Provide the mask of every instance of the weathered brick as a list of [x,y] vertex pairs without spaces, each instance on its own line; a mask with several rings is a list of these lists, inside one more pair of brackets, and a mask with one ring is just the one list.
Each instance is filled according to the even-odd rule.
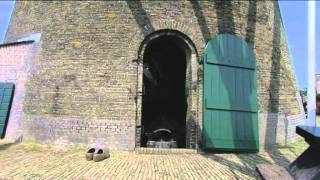
[[[189,91],[187,119],[187,147],[193,147],[201,141],[202,120],[203,68],[198,62],[208,40],[219,33],[233,33],[245,39],[253,49],[257,60],[258,96],[259,102],[260,142],[267,142],[271,144],[285,142],[287,138],[279,138],[286,134],[291,138],[293,134],[288,135],[286,130],[304,121],[300,120],[285,124],[287,117],[304,113],[301,104],[291,63],[286,39],[277,2],[271,1],[234,1],[230,2],[206,1],[118,1],[79,2],[73,1],[17,1],[5,40],[11,42],[35,32],[42,33],[41,43],[37,43],[0,47],[0,81],[14,81],[21,88],[15,93],[14,108],[9,123],[7,135],[12,137],[22,134],[27,139],[35,139],[42,142],[51,143],[67,142],[74,143],[92,143],[97,137],[104,139],[112,148],[132,149],[139,144],[141,129],[135,127],[141,125],[141,114],[142,68],[142,63],[137,64],[135,60],[140,59],[139,48],[146,38],[161,35],[159,30],[170,29],[185,35],[194,45],[190,60],[190,68],[186,75]],[[64,128],[72,133],[74,124],[87,128],[80,136],[64,133]],[[268,136],[263,133],[277,130],[277,136],[265,141]]]

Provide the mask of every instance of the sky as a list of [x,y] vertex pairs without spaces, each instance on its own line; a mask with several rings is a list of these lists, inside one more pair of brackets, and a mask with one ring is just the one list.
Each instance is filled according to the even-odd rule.
[[[289,45],[289,49],[294,70],[296,72],[296,76],[299,88],[303,89],[307,87],[307,58],[308,58],[307,54],[308,42],[307,43],[308,35],[308,23],[307,25],[308,19],[308,8],[307,1],[290,1],[284,0],[286,1],[279,1],[280,9],[283,21],[285,28],[287,39]],[[319,42],[320,34],[320,2],[316,2],[316,63],[316,73],[320,75],[320,46]]]
[[[299,89],[303,89],[307,87],[307,37],[308,33],[307,26],[308,28],[307,21],[308,14],[307,9],[307,1],[296,1],[280,0],[279,3],[288,42],[293,66],[297,81]],[[9,23],[11,14],[13,9],[14,3],[13,1],[0,1],[0,43],[3,43],[7,27]],[[316,7],[317,11],[316,16],[316,35],[319,35],[315,38],[319,41],[315,41],[318,43],[316,49],[316,65],[317,63],[316,72],[318,74],[320,74],[320,47],[319,43],[320,27],[319,29],[320,23],[320,3],[316,1]]]
[[6,30],[10,20],[11,14],[13,9],[14,3],[13,1],[2,1],[0,0],[0,43],[4,43],[3,42],[5,36]]

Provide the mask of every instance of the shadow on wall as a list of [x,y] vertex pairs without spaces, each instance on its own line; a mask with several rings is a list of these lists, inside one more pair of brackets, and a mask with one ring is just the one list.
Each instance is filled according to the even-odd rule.
[[[198,24],[198,25],[200,28],[203,39],[206,45],[211,39],[211,35],[212,36],[202,9],[200,3],[202,1],[194,1],[190,0],[191,5],[197,20]],[[197,132],[196,139],[196,148],[201,147],[202,141],[203,131],[202,133],[203,127],[198,123],[203,123],[204,122],[197,121],[194,118],[202,119],[202,121],[203,121],[203,116],[204,111],[203,110],[203,106],[204,106],[202,97],[199,97],[200,99],[198,108],[202,108],[202,114],[200,114],[202,117],[198,117],[194,115],[191,116],[189,120],[188,118],[189,123],[193,123],[195,126],[196,134]],[[200,67],[197,71],[198,77],[197,86],[200,86],[200,84],[203,84],[203,80],[200,79],[203,77],[203,69],[200,69]],[[204,92],[202,89],[202,93]],[[200,92],[197,93],[201,94]],[[202,106],[199,105],[203,104],[202,105]]]
[[281,30],[280,31],[281,24],[279,11],[279,7],[277,2],[274,2],[274,11],[275,9],[273,20],[273,39],[272,58],[270,76],[269,93],[268,112],[266,125],[265,144],[266,148],[277,144],[277,126],[280,117],[278,113],[280,113],[279,101],[280,91],[280,68],[281,52],[280,48]]
[[214,1],[214,5],[217,16],[218,24],[218,33],[220,34],[227,33],[231,34],[235,34],[235,24],[233,16],[234,16],[232,10],[232,2],[230,1]]
[[[281,32],[280,28],[281,26],[280,13],[278,2],[273,2],[274,9],[273,24],[273,37],[272,58],[270,76],[269,92],[268,113],[266,121],[265,144],[264,142],[265,148],[272,148],[273,152],[269,154],[274,161],[277,161],[277,159],[286,159],[286,162],[289,162],[279,150],[272,147],[278,146],[277,141],[277,126],[280,118],[278,113],[280,113],[279,101],[280,91],[280,73],[281,47],[280,42],[281,36]],[[285,126],[288,126],[287,122]],[[287,134],[284,135],[287,136]]]
[[280,60],[281,56],[280,45],[280,16],[278,12],[277,11],[277,7],[278,9],[277,3],[274,3],[274,7],[275,11],[273,19],[273,39],[272,58],[270,76],[269,93],[268,112],[271,113],[271,112],[276,114],[271,114],[267,116],[266,130],[265,139],[265,146],[267,147],[271,144],[275,144],[276,142],[277,131],[276,126],[277,125],[279,116],[277,114],[279,111],[279,91],[280,79],[279,75],[280,71]]
[[199,3],[200,1],[193,1],[191,0],[190,2],[192,6],[194,12],[197,19],[198,24],[201,30],[203,38],[206,44],[211,38],[211,34],[209,29],[205,18],[201,7]]
[[135,19],[142,33],[145,37],[152,32],[156,31],[155,30],[149,18],[148,19],[148,15],[145,10],[142,6],[142,4],[140,0],[135,1],[127,0],[126,1],[126,2],[128,5],[131,11],[131,12]]
[[255,41],[254,43],[255,37],[256,24],[257,20],[256,18],[257,16],[257,2],[255,1],[249,1],[249,5],[247,19],[246,37],[246,39],[245,37],[246,42],[250,44],[253,49],[254,47]]
[[[145,37],[149,34],[155,31],[155,30],[146,12],[142,6],[142,4],[140,0],[135,1],[127,0],[126,1],[126,2],[130,10],[138,25],[140,30],[144,37]],[[141,64],[143,60],[138,58],[136,62],[137,62],[136,70],[137,74],[137,78],[136,81],[137,81],[135,98],[136,110],[136,122],[138,121],[139,115],[139,107],[138,101],[139,97],[141,98],[141,95],[139,93],[139,87],[138,83],[139,79],[139,65],[140,62]],[[138,135],[135,140],[136,146],[141,146],[140,141],[141,129],[141,123],[139,128],[136,127],[136,135]],[[141,102],[140,106],[142,106],[142,98]]]

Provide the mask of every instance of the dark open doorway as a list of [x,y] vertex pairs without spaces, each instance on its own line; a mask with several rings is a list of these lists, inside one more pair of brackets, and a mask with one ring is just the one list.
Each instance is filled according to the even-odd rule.
[[144,53],[143,87],[142,108],[142,124],[141,145],[145,147],[151,141],[171,141],[176,142],[177,147],[182,148],[186,147],[186,116],[187,106],[185,85],[186,83],[186,69],[187,55],[185,47],[185,42],[181,39],[173,35],[164,35],[151,40],[148,44]]

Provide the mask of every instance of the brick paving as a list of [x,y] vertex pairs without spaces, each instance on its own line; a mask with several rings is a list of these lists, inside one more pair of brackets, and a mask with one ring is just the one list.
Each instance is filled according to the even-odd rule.
[[112,151],[109,159],[99,162],[86,161],[84,157],[85,149],[79,148],[69,148],[57,147],[27,143],[14,144],[4,140],[0,140],[0,179],[255,179],[258,177],[255,169],[255,165],[261,163],[277,164],[284,166],[288,164],[308,146],[302,142],[297,143],[293,146],[289,146],[284,148],[279,148],[268,151],[262,151],[258,153],[236,153],[223,154],[203,153],[198,154],[189,152],[179,154],[175,153],[161,154],[144,154],[140,152],[118,151]]

